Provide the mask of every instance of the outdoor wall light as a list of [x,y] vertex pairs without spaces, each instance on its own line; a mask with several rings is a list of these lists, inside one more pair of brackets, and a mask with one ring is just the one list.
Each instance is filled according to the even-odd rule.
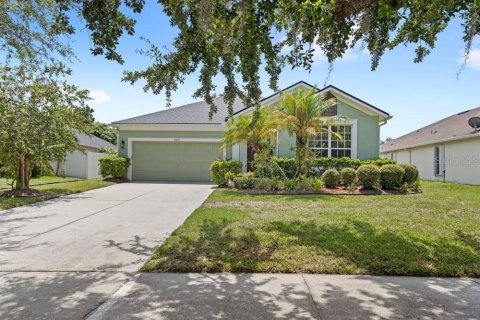
[[122,139],[120,143],[120,148],[123,149],[125,148],[125,141]]

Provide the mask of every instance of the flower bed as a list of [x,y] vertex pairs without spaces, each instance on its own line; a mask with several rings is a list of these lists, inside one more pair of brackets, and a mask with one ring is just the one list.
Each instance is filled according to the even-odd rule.
[[241,173],[238,174],[226,173],[225,177],[230,187],[252,194],[335,194],[364,195],[401,194],[415,193],[420,191],[420,185],[418,179],[418,169],[413,165],[399,165],[386,163],[382,167],[374,164],[362,164],[356,169],[349,167],[343,168],[340,173],[335,169],[328,169],[323,172],[321,176],[300,176],[296,178],[279,178],[282,176],[272,175],[272,177],[258,176],[255,172]]

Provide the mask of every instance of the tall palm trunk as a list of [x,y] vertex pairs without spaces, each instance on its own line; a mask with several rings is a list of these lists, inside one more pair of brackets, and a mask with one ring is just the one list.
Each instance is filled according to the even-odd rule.
[[305,138],[297,135],[296,140],[296,154],[297,170],[295,176],[296,177],[298,177],[307,173],[308,167],[308,155],[307,142]]

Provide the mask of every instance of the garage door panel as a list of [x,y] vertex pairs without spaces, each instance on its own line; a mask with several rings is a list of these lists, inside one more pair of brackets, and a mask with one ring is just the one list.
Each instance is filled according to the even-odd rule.
[[132,164],[133,180],[153,180],[176,181],[211,181],[209,168],[212,161],[219,158],[221,154],[221,143],[184,142],[148,142],[138,141],[133,143],[132,158]]

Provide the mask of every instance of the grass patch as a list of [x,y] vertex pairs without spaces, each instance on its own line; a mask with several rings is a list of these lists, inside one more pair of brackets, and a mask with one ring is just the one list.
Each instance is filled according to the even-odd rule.
[[[14,198],[0,197],[0,210],[7,209],[15,207],[34,203],[58,197],[58,196],[82,192],[112,185],[113,183],[100,180],[101,179],[93,179],[85,180],[73,178],[59,178],[65,180],[55,180],[58,182],[51,181],[55,179],[44,179],[43,184],[37,183],[31,186],[46,193],[42,194],[44,195],[33,197],[22,197]],[[45,182],[49,180],[48,184]]]
[[[35,178],[31,178],[30,182],[30,186],[33,187],[40,185],[65,182],[81,181],[83,179],[70,177],[48,176],[43,176],[41,177]],[[11,189],[10,185],[6,179],[1,179],[0,177],[0,191],[6,191]]]
[[270,196],[250,195],[228,190],[216,190],[164,243],[144,266],[141,271],[184,272],[265,272],[400,275],[435,276],[480,276],[480,213],[477,206],[480,201],[480,187],[436,182],[423,182],[424,193],[399,196],[274,195]]

